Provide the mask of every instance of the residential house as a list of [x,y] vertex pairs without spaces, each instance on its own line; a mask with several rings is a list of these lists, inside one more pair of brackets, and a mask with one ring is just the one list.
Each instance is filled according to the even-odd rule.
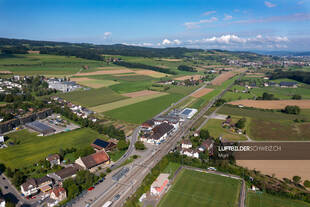
[[109,151],[116,147],[116,144],[113,142],[108,142],[100,139],[96,139],[91,145],[96,151],[105,150],[105,151]]
[[142,129],[146,130],[150,130],[153,129],[154,125],[155,127],[155,123],[154,120],[149,120],[145,121],[145,122],[141,124]]
[[189,157],[196,158],[198,159],[199,157],[199,152],[198,150],[190,149],[182,149],[180,152],[181,155],[185,155]]
[[28,178],[25,183],[24,183],[20,186],[21,188],[21,192],[26,196],[28,196],[33,195],[37,193],[41,190],[42,192],[46,192],[50,190],[53,183],[53,180],[49,177],[45,176],[41,178]]
[[213,154],[213,152],[214,140],[210,139],[205,139],[207,140],[204,140],[199,148],[199,151],[203,152],[207,150],[209,153],[209,154]]
[[28,196],[36,194],[38,191],[36,180],[33,178],[28,178],[25,183],[24,183],[20,186],[21,188],[21,192],[26,196]]
[[58,203],[66,199],[67,195],[66,194],[66,190],[62,187],[56,186],[58,187],[54,187],[50,195],[50,198],[56,201],[56,203]]
[[77,172],[78,172],[79,169],[78,166],[73,166],[75,165],[68,167],[67,167],[60,170],[54,173],[49,177],[51,177],[55,178],[55,180],[61,181],[66,179],[69,178],[75,177]]
[[57,154],[52,154],[50,155],[45,159],[50,162],[51,166],[60,165],[60,156]]
[[192,144],[190,140],[186,139],[182,141],[181,148],[184,149],[191,149],[192,148]]
[[110,159],[108,154],[103,150],[87,156],[85,157],[80,157],[74,162],[77,164],[82,167],[82,168],[87,169],[91,172],[95,172],[99,167],[102,167],[110,163]]
[[160,196],[164,191],[167,187],[169,183],[169,174],[163,173],[161,173],[153,183],[152,183],[150,191],[151,193],[151,195],[156,196]]
[[6,201],[5,200],[1,195],[0,198],[0,207],[5,207],[6,205]]

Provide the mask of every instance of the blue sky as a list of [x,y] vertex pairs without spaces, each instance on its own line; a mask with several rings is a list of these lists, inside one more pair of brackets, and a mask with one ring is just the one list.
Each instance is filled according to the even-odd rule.
[[310,0],[218,0],[214,1],[208,0],[0,0],[0,37],[77,42],[89,42],[99,44],[111,44],[120,43],[145,46],[160,47],[185,46],[195,48],[217,48],[233,50],[310,50]]

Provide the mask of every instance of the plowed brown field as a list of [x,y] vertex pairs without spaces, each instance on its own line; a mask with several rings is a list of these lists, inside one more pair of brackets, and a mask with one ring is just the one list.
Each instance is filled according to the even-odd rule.
[[192,94],[191,96],[197,98],[201,97],[214,90],[209,88],[208,88],[204,88]]

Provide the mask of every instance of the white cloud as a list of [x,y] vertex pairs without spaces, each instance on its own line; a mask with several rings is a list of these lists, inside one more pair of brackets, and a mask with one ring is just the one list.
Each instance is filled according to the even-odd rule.
[[268,1],[266,1],[264,2],[265,6],[269,7],[267,8],[272,8],[277,6],[277,5],[272,3]]
[[174,40],[164,39],[161,44],[162,45],[180,45],[182,42],[180,40],[176,39]]
[[218,20],[216,17],[211,17],[213,18],[201,20],[197,22],[187,22],[183,24],[187,27],[187,29],[199,28],[201,24],[212,23]]
[[235,35],[231,35],[229,34],[227,35],[223,35],[219,37],[215,37],[215,36],[210,38],[206,38],[202,39],[202,42],[209,43],[216,43],[223,44],[240,43],[245,43],[246,41],[246,40],[239,37]]
[[215,14],[217,12],[213,10],[214,11],[208,11],[203,13],[204,16],[209,16],[207,15]]
[[165,39],[162,41],[162,45],[170,45],[171,43],[171,41],[167,39]]
[[223,20],[227,21],[232,19],[233,17],[231,15],[225,14]]
[[106,39],[110,38],[112,34],[111,32],[105,32],[103,38]]

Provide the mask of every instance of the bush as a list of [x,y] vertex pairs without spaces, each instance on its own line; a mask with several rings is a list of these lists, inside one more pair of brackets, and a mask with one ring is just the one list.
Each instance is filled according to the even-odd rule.
[[122,139],[118,141],[120,142],[117,143],[117,149],[120,150],[127,150],[129,146],[129,142],[125,141],[127,140]]
[[283,113],[292,114],[299,114],[300,112],[300,108],[297,106],[286,106],[282,111]]
[[297,100],[301,100],[302,98],[302,96],[297,94],[296,94],[292,96],[292,99]]
[[236,127],[240,129],[243,129],[245,126],[246,120],[247,119],[243,118],[241,119],[236,123]]
[[294,176],[293,178],[293,182],[297,184],[300,183],[301,179],[301,177],[299,176]]
[[310,181],[309,180],[305,180],[303,184],[306,188],[310,188]]
[[197,72],[197,70],[196,70],[192,67],[185,65],[180,65],[179,67],[178,65],[178,70],[183,71],[193,72]]
[[141,141],[137,141],[135,144],[135,149],[138,150],[145,150],[146,148],[143,142]]

